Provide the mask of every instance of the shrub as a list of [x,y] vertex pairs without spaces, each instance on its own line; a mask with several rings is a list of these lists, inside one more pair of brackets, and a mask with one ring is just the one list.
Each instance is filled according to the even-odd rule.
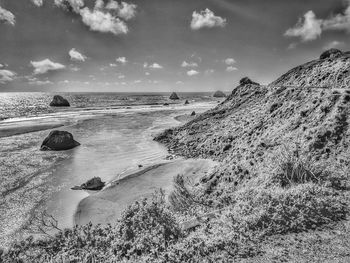
[[295,186],[287,189],[280,188],[264,189],[250,189],[236,194],[236,203],[229,215],[234,223],[239,227],[261,232],[265,235],[280,234],[291,232],[298,232],[316,228],[325,224],[345,219],[348,209],[346,202],[334,190],[310,183]]
[[176,241],[181,235],[180,227],[171,212],[166,207],[164,199],[164,195],[154,197],[150,200],[145,199],[130,206],[123,214],[118,224],[116,233],[117,237],[112,245],[118,258],[128,258],[145,254],[156,256],[160,253],[166,250],[168,246]]

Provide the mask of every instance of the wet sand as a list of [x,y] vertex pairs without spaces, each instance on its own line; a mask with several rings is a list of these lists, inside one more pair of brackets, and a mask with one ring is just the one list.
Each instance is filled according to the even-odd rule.
[[99,223],[102,224],[115,223],[127,206],[143,197],[151,196],[155,191],[160,189],[164,190],[166,195],[172,191],[173,187],[173,178],[180,173],[190,178],[194,181],[208,173],[212,170],[216,163],[210,160],[199,159],[197,160],[190,159],[188,160],[180,160],[154,165],[139,172],[129,175],[118,181],[111,186],[82,200],[79,204],[74,217],[75,224],[79,225],[83,225],[91,222],[95,224]]

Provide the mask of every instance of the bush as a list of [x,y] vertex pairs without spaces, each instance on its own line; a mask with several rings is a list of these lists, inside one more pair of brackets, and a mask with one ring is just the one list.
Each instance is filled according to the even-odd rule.
[[285,189],[281,188],[263,189],[256,190],[252,189],[237,193],[235,205],[229,215],[236,226],[260,232],[264,235],[283,234],[290,232],[298,232],[316,228],[325,224],[345,219],[348,212],[348,208],[346,202],[334,190],[313,184],[313,183],[299,185]]
[[119,258],[127,258],[148,254],[155,256],[166,250],[168,246],[176,242],[181,235],[180,227],[172,214],[166,207],[163,194],[159,196],[155,196],[152,200],[145,199],[130,206],[123,214],[118,224],[116,233],[117,237],[112,245],[115,252]]

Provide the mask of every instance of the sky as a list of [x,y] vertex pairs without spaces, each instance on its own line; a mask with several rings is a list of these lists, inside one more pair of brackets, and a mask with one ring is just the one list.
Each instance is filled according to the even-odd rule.
[[178,92],[231,91],[242,77],[248,76],[253,80],[263,84],[268,84],[293,67],[317,58],[325,50],[331,48],[350,50],[350,0],[136,0],[0,0],[0,92],[37,91],[55,92],[59,91],[78,92],[84,91],[95,92]]

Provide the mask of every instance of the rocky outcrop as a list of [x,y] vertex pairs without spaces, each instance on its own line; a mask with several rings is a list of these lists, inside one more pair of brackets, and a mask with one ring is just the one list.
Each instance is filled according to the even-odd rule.
[[350,53],[346,52],[342,52],[339,50],[333,49],[324,52],[319,59],[308,62],[292,69],[270,84],[269,86],[284,86],[307,87],[341,88],[348,88],[350,85]]
[[79,186],[75,186],[72,188],[70,189],[75,190],[86,190],[97,191],[102,190],[105,185],[104,181],[103,183],[100,177],[95,177],[89,180],[85,183]]
[[68,150],[80,145],[81,144],[76,141],[75,141],[72,134],[66,131],[62,131],[54,130],[49,133],[49,134],[44,140],[41,146],[40,150],[45,151],[57,151]]
[[218,98],[222,98],[226,97],[226,94],[221,91],[216,91],[213,95],[213,97]]
[[327,50],[320,55],[320,59],[322,60],[323,59],[333,59],[339,57],[343,54],[343,52],[337,49],[333,49],[335,48]]
[[241,79],[239,83],[241,85],[259,85],[258,83],[254,82],[249,78],[247,77],[245,77]]
[[176,93],[174,92],[170,95],[169,99],[172,100],[179,100],[180,99]]
[[191,114],[191,116],[195,116],[196,114],[194,110]]
[[70,105],[70,104],[67,99],[66,99],[59,95],[55,95],[53,98],[53,99],[50,104],[50,106],[55,107],[69,107]]
[[189,103],[189,101],[187,99],[184,104],[184,105],[188,105]]

